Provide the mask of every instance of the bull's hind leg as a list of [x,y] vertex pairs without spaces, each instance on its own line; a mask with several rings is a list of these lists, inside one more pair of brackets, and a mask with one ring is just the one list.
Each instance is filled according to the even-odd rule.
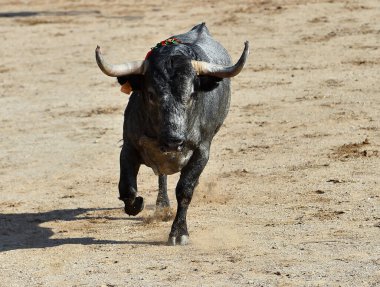
[[169,207],[170,205],[170,203],[167,192],[167,176],[165,175],[161,175],[158,177],[159,189],[158,194],[156,202],[156,207],[158,208],[162,208]]
[[178,244],[181,245],[186,245],[189,240],[189,234],[188,234],[186,218],[188,208],[191,201],[194,189],[198,182],[200,176],[202,172],[208,161],[209,155],[209,146],[202,146],[197,150],[195,151],[192,157],[187,165],[182,169],[180,178],[177,184],[176,191],[176,198],[178,203],[176,216],[172,225],[171,231],[169,236],[168,245],[174,245]]
[[137,196],[137,183],[136,179],[140,165],[140,161],[137,154],[139,154],[131,147],[125,143],[122,148],[120,156],[120,165],[119,198],[121,200],[125,203],[125,212],[129,215],[136,215],[143,210],[144,206],[144,201],[142,197]]

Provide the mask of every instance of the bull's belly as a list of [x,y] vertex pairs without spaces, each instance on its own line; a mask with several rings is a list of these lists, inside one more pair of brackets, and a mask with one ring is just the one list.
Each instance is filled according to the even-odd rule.
[[151,167],[156,175],[170,175],[180,171],[189,161],[193,153],[193,151],[186,148],[180,151],[175,151],[165,152],[161,151],[158,141],[154,139],[147,137],[141,137],[139,141],[140,148],[140,153],[145,165]]

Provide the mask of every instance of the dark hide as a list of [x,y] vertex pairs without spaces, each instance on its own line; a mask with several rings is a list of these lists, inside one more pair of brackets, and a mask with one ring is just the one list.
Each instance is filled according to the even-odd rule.
[[178,204],[177,214],[173,223],[169,238],[171,244],[187,244],[188,234],[186,219],[186,213],[193,195],[193,191],[208,160],[211,142],[227,115],[230,103],[230,80],[207,76],[197,76],[191,64],[191,60],[198,60],[216,64],[231,65],[231,60],[226,50],[211,37],[204,23],[194,27],[191,31],[184,34],[174,36],[182,42],[177,45],[164,46],[153,50],[148,59],[149,65],[144,75],[135,75],[119,77],[118,81],[121,85],[128,81],[132,87],[133,91],[125,112],[123,135],[124,144],[120,156],[120,180],[119,185],[120,199],[124,201],[126,214],[137,215],[143,208],[143,198],[137,196],[137,190],[136,177],[141,163],[150,166],[159,177],[159,195],[157,199],[157,206],[164,207],[170,205],[167,195],[166,176],[177,172],[181,173],[176,189],[176,196]]

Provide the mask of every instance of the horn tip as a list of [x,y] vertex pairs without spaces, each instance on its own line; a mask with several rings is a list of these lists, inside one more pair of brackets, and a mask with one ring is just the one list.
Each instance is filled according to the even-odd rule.
[[246,41],[244,42],[245,46],[244,50],[249,54],[250,53],[249,48],[249,41]]
[[100,46],[98,45],[97,44],[96,51],[100,51]]

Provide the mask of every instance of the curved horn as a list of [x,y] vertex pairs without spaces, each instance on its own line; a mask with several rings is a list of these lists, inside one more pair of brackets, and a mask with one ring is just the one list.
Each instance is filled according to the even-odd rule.
[[104,59],[99,46],[98,45],[95,51],[96,59],[96,60],[99,67],[102,71],[105,74],[112,77],[124,76],[132,74],[144,74],[145,70],[145,61],[132,61],[124,64],[120,64],[116,65],[108,64]]
[[244,50],[240,58],[236,64],[232,66],[226,66],[199,61],[194,61],[196,60],[191,61],[192,64],[195,70],[198,75],[208,75],[217,77],[222,78],[228,78],[233,77],[239,74],[243,68],[245,64],[247,58],[249,54],[249,43],[250,42],[246,41]]

